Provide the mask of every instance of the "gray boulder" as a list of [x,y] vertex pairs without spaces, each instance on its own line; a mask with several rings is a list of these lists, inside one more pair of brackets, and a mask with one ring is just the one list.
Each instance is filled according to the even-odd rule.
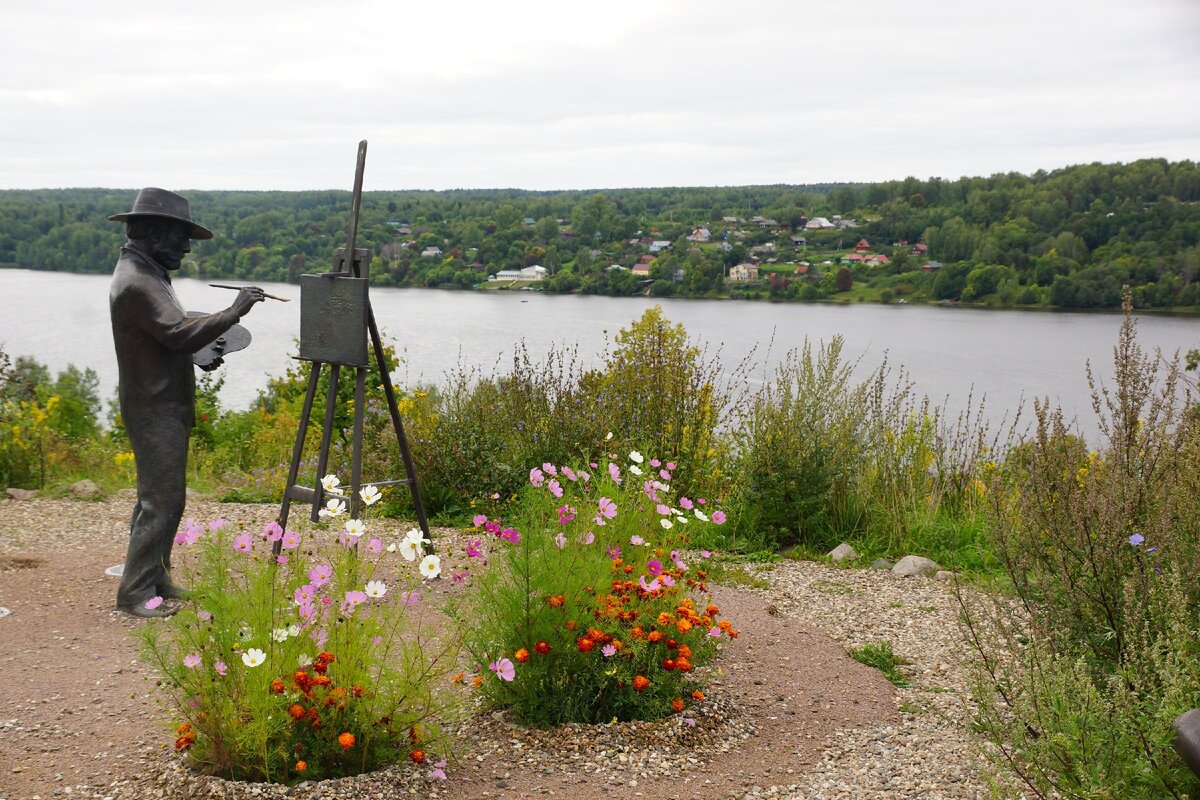
[[892,562],[884,558],[874,560],[870,565],[870,569],[881,570],[891,570],[894,566]]
[[931,559],[914,555],[907,555],[894,565],[891,571],[893,575],[900,577],[921,577],[932,576],[942,568]]
[[99,487],[92,481],[88,479],[84,479],[75,483],[70,487],[69,494],[71,498],[78,500],[92,500],[99,499],[104,495]]
[[830,559],[835,562],[839,562],[853,560],[859,558],[859,554],[847,543],[844,541],[827,554]]
[[9,487],[5,490],[8,497],[14,500],[23,501],[34,499],[37,494],[36,490]]

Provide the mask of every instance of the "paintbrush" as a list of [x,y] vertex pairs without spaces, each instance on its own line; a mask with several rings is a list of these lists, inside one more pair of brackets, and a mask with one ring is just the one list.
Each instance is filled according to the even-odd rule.
[[[209,284],[211,287],[224,289],[239,290],[246,287],[232,286],[234,285],[213,284]],[[283,302],[290,302],[290,298],[286,298],[269,294],[264,292],[264,297]]]

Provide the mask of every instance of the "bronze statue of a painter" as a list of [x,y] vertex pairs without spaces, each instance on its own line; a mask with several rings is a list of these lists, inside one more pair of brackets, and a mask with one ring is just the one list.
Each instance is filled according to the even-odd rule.
[[[129,544],[117,597],[117,609],[139,617],[164,617],[177,611],[185,590],[172,582],[170,575],[171,549],[185,506],[188,439],[195,422],[195,384],[193,354],[217,340],[265,297],[261,288],[243,287],[230,308],[212,314],[188,316],[171,287],[171,272],[179,269],[193,239],[211,239],[214,233],[192,220],[187,199],[158,187],[141,189],[130,211],[107,219],[125,222],[127,238],[113,274],[110,292],[110,312],[119,371],[118,395],[122,419],[135,457],[138,499],[132,514]],[[216,369],[222,359],[207,360],[204,369]]]

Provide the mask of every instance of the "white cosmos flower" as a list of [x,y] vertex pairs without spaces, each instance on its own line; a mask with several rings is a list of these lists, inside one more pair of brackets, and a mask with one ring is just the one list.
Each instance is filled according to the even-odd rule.
[[289,636],[294,637],[299,635],[301,630],[299,625],[293,624],[288,627],[287,632]]
[[251,648],[242,654],[241,658],[245,666],[252,668],[260,665],[266,661],[266,654],[261,649]]
[[605,440],[607,441],[611,440],[613,438],[613,434],[610,430],[606,435]]
[[693,513],[695,517],[699,520],[703,522],[708,522],[708,518],[703,512],[698,509],[694,509]]
[[393,542],[388,545],[385,549],[387,553],[394,553],[398,550],[398,545]]
[[289,635],[288,629],[284,628],[278,628],[272,630],[271,637],[273,641],[280,642],[286,641]]
[[318,513],[319,517],[324,518],[331,518],[339,516],[346,511],[346,502],[337,498],[330,498],[327,502],[324,508],[320,509]]
[[441,571],[440,563],[440,559],[436,554],[431,554],[422,559],[419,568],[421,575],[427,579],[432,579],[438,577]]
[[327,491],[336,491],[341,483],[339,479],[336,475],[330,474],[321,479],[321,483],[323,488]]
[[422,551],[420,542],[407,538],[399,544],[399,551],[406,561],[415,561]]
[[430,540],[424,537],[424,533],[417,527],[406,532],[405,536],[405,540],[413,541],[420,545],[426,543]]
[[627,468],[629,472],[637,476],[642,476],[643,472],[640,468],[635,465],[631,465]]
[[638,451],[635,450],[630,452],[629,456],[630,460],[637,464],[643,463],[644,459],[643,455]]
[[666,529],[670,529],[673,527],[672,522],[668,519],[664,517],[660,519],[660,524],[662,528]]
[[380,500],[382,495],[379,489],[373,485],[365,485],[360,491],[360,496],[364,503],[369,506]]
[[382,581],[368,581],[365,587],[365,592],[369,597],[377,599],[383,597],[387,591],[386,586]]
[[349,519],[345,524],[345,529],[347,534],[352,537],[357,538],[361,536],[365,533],[366,529],[365,525],[362,520],[356,519]]

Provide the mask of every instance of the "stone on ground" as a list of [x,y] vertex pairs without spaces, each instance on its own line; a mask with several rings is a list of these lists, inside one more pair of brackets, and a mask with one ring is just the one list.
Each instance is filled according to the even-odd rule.
[[847,542],[843,542],[828,553],[828,557],[835,563],[845,561],[859,559],[859,555]]
[[932,576],[942,568],[931,559],[914,555],[906,555],[892,567],[892,574],[899,577],[921,577]]

